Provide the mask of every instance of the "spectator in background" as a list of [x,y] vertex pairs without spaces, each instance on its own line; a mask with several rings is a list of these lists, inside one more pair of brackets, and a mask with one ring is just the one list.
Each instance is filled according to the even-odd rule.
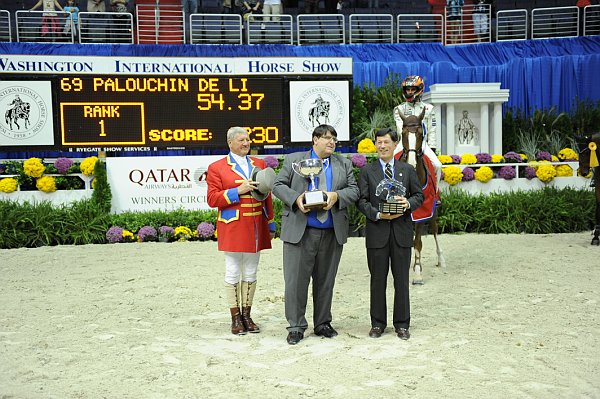
[[485,39],[488,34],[489,30],[489,6],[485,0],[479,0],[477,4],[473,7],[473,14],[474,32],[476,35],[479,42],[486,41]]
[[106,10],[105,0],[88,0],[87,5],[87,12],[105,12]]
[[44,12],[42,18],[41,34],[42,38],[49,36],[53,41],[59,30],[59,26],[56,12],[56,7],[62,11],[64,11],[62,7],[57,0],[39,0],[29,11],[33,11],[43,5],[43,10]]
[[224,14],[231,14],[235,13],[233,6],[234,4],[234,0],[223,0],[222,3],[222,8],[221,12]]
[[305,0],[305,13],[308,14],[315,14],[319,13],[319,0]]
[[446,43],[453,44],[457,43],[461,41],[462,21],[462,8],[464,4],[464,0],[447,0],[446,3],[447,34],[448,39]]
[[66,0],[66,5],[63,10],[70,13],[72,19],[67,19],[65,26],[62,33],[66,36],[71,36],[71,31],[73,28],[73,36],[77,38],[78,32],[78,28],[79,22],[78,17],[79,9],[75,0]]
[[281,0],[264,0],[263,7],[263,14],[268,15],[268,14],[275,16],[271,17],[265,17],[262,21],[267,21],[271,20],[276,22],[280,21],[280,17],[278,15],[282,14],[282,5]]
[[324,0],[324,13],[327,14],[336,14],[337,12],[337,8],[338,0]]
[[582,35],[581,36],[585,35],[584,27],[585,11],[585,7],[591,5],[591,1],[589,0],[577,0],[576,5],[579,9],[579,18],[578,31],[578,35]]
[[111,8],[113,13],[117,13],[119,14],[114,14],[111,23],[111,36],[116,42],[123,43],[131,43],[131,28],[128,17],[128,0],[111,0]]
[[[107,25],[107,23],[104,15],[99,14],[91,17],[88,26],[82,25],[81,39],[87,38],[91,41],[98,42],[104,42]],[[88,0],[87,5],[87,12],[96,13],[106,13],[106,7],[105,0]]]

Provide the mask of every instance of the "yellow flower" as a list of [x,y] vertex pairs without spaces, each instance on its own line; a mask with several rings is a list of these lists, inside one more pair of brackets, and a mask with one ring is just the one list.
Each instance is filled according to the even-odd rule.
[[358,143],[357,149],[358,153],[374,153],[376,152],[376,148],[373,142],[370,138],[365,138]]
[[558,154],[558,158],[561,160],[565,160],[570,159],[579,160],[578,156],[577,152],[576,152],[570,148],[563,148]]
[[536,171],[536,175],[542,182],[547,183],[551,181],[555,177],[557,173],[556,170],[553,165],[546,163],[540,163],[540,166],[538,167]]
[[487,166],[482,166],[475,171],[475,179],[479,181],[485,183],[489,181],[493,178],[493,172],[491,168]]
[[555,167],[556,171],[556,177],[568,177],[573,176],[573,171],[571,167],[568,165],[564,164],[562,165],[558,165]]
[[444,176],[444,181],[450,185],[455,185],[462,181],[463,175],[461,168],[457,166],[449,166],[443,168]]
[[83,160],[80,165],[80,169],[83,174],[87,176],[91,176],[95,173],[94,172],[95,165],[98,160],[98,158],[94,156],[92,156]]
[[92,183],[91,186],[94,190],[95,189],[97,184],[97,180],[98,179],[94,178],[91,183]]
[[5,178],[0,180],[0,192],[9,193],[11,193],[17,190],[18,184],[16,179],[12,178]]
[[135,241],[135,237],[133,233],[131,231],[124,229],[122,233],[123,241],[124,242],[133,242]]
[[175,238],[176,238],[180,241],[185,241],[191,238],[193,234],[191,229],[186,226],[179,226],[175,228],[174,233]]
[[448,155],[442,155],[438,156],[439,161],[443,164],[452,164],[453,162],[452,157]]
[[24,172],[27,176],[36,177],[36,178],[42,176],[45,170],[45,166],[42,164],[41,159],[37,158],[31,158],[23,162],[23,168]]
[[43,176],[39,178],[38,178],[36,182],[36,186],[40,191],[48,193],[55,192],[56,190],[56,183],[54,177],[50,176]]
[[460,164],[467,165],[471,164],[475,164],[477,163],[477,159],[475,155],[471,154],[463,154],[461,160]]
[[498,154],[493,154],[492,157],[492,163],[500,163],[504,162],[504,157],[502,155]]
[[551,161],[554,162],[558,162],[559,160],[555,155],[551,155]]
[[524,154],[521,153],[519,154],[524,162],[528,161],[527,160],[527,156]]

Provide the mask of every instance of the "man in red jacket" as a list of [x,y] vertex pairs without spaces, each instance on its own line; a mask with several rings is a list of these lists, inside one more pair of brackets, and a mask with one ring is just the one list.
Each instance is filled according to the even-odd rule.
[[266,190],[256,181],[252,179],[258,173],[266,174],[271,181],[271,188],[275,177],[274,171],[266,166],[265,162],[261,159],[247,156],[250,149],[250,141],[247,131],[241,127],[231,127],[227,133],[227,140],[230,152],[226,157],[211,164],[208,169],[207,178],[208,189],[207,194],[208,205],[218,208],[217,229],[218,249],[225,252],[225,282],[226,296],[229,303],[232,320],[231,333],[238,335],[261,332],[259,328],[253,321],[250,315],[251,307],[256,287],[256,276],[261,250],[271,248],[271,239],[274,235],[275,225],[270,187]]

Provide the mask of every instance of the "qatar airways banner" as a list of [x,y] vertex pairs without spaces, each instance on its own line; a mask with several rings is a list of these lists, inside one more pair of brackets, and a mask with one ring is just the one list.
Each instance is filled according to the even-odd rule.
[[112,195],[112,213],[119,213],[130,211],[169,211],[177,209],[194,210],[211,210],[207,203],[207,188],[206,177],[208,166],[213,162],[224,157],[224,155],[216,156],[188,156],[166,157],[134,157],[106,158],[107,173]]

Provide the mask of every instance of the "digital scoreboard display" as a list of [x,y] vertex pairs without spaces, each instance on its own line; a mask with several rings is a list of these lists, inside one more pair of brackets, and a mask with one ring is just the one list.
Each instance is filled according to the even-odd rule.
[[158,60],[146,57],[85,57],[49,56],[8,55],[0,57],[0,110],[5,116],[0,122],[0,150],[55,149],[66,151],[145,151],[179,149],[227,149],[226,132],[233,125],[247,129],[254,148],[279,148],[310,143],[313,127],[324,123],[334,125],[341,141],[349,140],[350,96],[352,84],[352,59],[342,57],[312,58],[166,58]]
[[163,148],[182,147],[220,147],[227,148],[226,133],[230,126],[241,126],[248,130],[252,143],[256,145],[282,145],[286,138],[286,116],[284,111],[288,105],[284,99],[286,81],[282,78],[186,77],[146,77],[126,76],[74,77],[60,77],[57,97],[61,141],[63,146],[146,146]]

